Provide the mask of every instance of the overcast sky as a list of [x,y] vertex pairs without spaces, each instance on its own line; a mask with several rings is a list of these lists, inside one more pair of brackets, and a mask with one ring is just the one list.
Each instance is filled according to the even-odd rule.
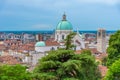
[[74,30],[76,30],[78,28],[80,30],[96,30],[99,28],[104,28],[107,30],[116,30],[120,29],[120,6],[119,2],[120,0],[0,0],[0,31],[17,30],[38,30],[36,31],[43,30],[54,30],[58,23],[62,18],[63,13],[65,12],[67,16],[67,20],[73,25]]

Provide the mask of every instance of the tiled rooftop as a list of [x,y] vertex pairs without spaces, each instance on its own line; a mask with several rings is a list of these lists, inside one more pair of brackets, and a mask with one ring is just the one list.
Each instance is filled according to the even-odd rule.
[[12,56],[8,55],[6,56],[0,56],[0,62],[4,64],[11,64],[9,65],[20,64],[21,63],[18,59]]

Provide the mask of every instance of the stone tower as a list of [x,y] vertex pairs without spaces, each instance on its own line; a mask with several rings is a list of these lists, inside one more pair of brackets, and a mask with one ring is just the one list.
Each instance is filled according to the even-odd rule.
[[97,50],[102,53],[106,53],[106,30],[104,29],[98,29],[97,36]]

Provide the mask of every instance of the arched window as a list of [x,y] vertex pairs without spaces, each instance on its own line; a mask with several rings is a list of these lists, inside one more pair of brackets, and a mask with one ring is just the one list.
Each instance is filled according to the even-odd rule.
[[57,34],[57,39],[58,41],[58,37],[59,37]]
[[104,38],[106,34],[104,30],[102,34],[103,34],[103,36]]
[[101,36],[101,32],[98,32],[98,36],[100,37]]

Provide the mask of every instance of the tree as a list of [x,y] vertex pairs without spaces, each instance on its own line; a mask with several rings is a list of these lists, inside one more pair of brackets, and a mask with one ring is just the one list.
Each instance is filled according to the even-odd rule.
[[4,65],[0,66],[0,80],[31,80],[30,75],[31,74],[26,71],[26,67],[25,66],[17,65],[12,65],[14,66],[10,65]]
[[92,56],[91,55],[90,51],[85,51],[81,53],[83,54],[76,54],[71,50],[59,50],[55,51],[52,51],[46,56],[41,59],[38,64],[34,71],[34,80],[99,80],[100,78],[99,69],[98,71],[97,65],[95,61],[95,58]]
[[107,62],[107,66],[109,66],[113,63],[114,63],[116,59],[117,61],[120,57],[120,31],[117,31],[115,34],[111,35],[109,42],[109,46],[107,50],[108,55]]
[[105,75],[105,79],[103,80],[120,80],[120,59],[118,60],[117,60],[110,66],[106,76]]
[[77,34],[73,32],[68,35],[67,36],[65,40],[65,44],[66,48],[65,47],[66,50],[71,49],[75,46],[72,44],[72,41],[73,37]]
[[102,65],[106,66],[107,61],[107,57],[103,57],[102,60]]

